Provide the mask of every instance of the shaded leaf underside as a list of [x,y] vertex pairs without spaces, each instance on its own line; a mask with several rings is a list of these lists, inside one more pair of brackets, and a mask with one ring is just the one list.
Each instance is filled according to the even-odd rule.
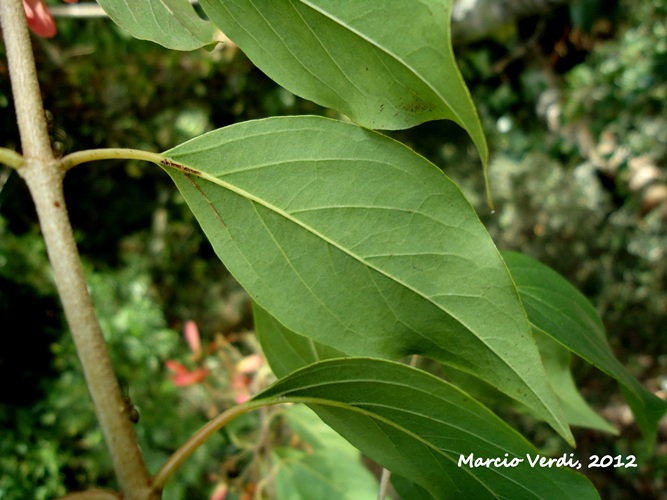
[[645,443],[649,449],[654,446],[659,422],[667,412],[667,403],[656,396],[642,386],[627,370],[614,355],[607,341],[604,326],[596,310],[587,299],[566,280],[552,269],[529,257],[515,252],[503,252],[503,256],[514,279],[530,321],[536,328],[550,336],[556,341],[618,381],[625,396],[645,437]]
[[374,129],[405,129],[429,120],[442,119],[454,120],[467,130],[476,145],[485,164],[488,156],[486,140],[473,103],[457,67],[450,41],[451,0],[389,0],[378,4],[374,2],[342,2],[330,0],[275,0],[267,3],[254,0],[201,0],[202,5],[211,19],[270,77],[293,93],[345,114],[358,124]]
[[135,37],[144,40],[149,40],[160,44],[168,48],[180,50],[193,50],[217,41],[217,31],[211,23],[200,18],[190,3],[185,0],[98,0],[100,5],[114,22],[129,32]]
[[378,134],[351,125],[316,117],[284,117],[248,122],[212,132],[166,152],[168,170],[194,212],[221,259],[254,299],[288,328],[351,355],[365,355],[397,359],[413,352],[431,357],[480,377],[529,407],[567,437],[572,438],[546,379],[518,294],[490,237],[457,187],[440,170],[404,146]]
[[[527,456],[535,457],[538,453],[528,442],[487,409],[453,386],[425,372],[397,363],[373,359],[346,358],[324,361],[297,371],[278,381],[270,388],[256,396],[256,400],[276,398],[280,400],[307,403],[324,420],[364,453],[389,469],[418,483],[436,499],[481,498],[572,499],[597,498],[597,493],[588,480],[566,468],[530,466]],[[469,456],[476,458],[522,459],[515,467],[503,466],[477,467],[459,464],[460,455]]]

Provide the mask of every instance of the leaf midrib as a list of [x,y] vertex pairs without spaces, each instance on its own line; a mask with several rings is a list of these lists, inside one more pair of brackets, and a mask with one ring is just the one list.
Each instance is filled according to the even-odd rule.
[[[325,407],[331,407],[363,415],[374,421],[380,422],[388,426],[393,428],[398,432],[406,435],[425,446],[435,455],[440,457],[453,464],[458,464],[458,459],[452,456],[452,452],[446,451],[419,434],[407,428],[401,424],[376,413],[368,409],[357,406],[351,403],[317,397],[305,396],[291,396],[284,392],[283,395],[278,397],[284,397],[284,402],[301,403],[309,406],[314,405]],[[539,498],[529,487],[529,485],[521,482],[517,482],[516,479],[503,474],[502,469],[487,469],[491,472],[494,472],[506,480],[514,484],[535,498]],[[493,484],[488,484],[480,477],[474,474],[474,469],[460,468],[478,484],[490,493],[495,498],[499,498],[494,490],[492,490]],[[559,486],[547,476],[545,477],[555,486]],[[293,390],[300,390],[299,387]]]
[[[465,123],[465,122],[455,107],[451,105],[449,100],[444,97],[439,90],[438,90],[419,72],[398,55],[384,47],[374,40],[360,31],[347,24],[342,20],[334,16],[330,13],[318,7],[307,0],[300,0],[300,2],[334,22],[343,28],[348,30],[389,56],[399,63],[428,87],[434,94],[438,96],[441,100],[454,115],[459,123]],[[445,39],[444,42],[446,49],[449,40]]]
[[[413,431],[408,429],[402,425],[387,418],[364,408],[358,407],[345,402],[316,397],[304,396],[293,396],[285,395],[285,402],[301,403],[309,406],[314,405],[337,408],[343,410],[361,414],[375,421],[381,422],[410,437],[430,449],[436,455],[440,456],[453,463],[458,462],[446,452],[420,435]],[[494,492],[490,490],[488,485],[483,482],[480,478],[473,474],[473,470],[463,469],[469,476],[495,496]]]
[[226,189],[281,216],[287,220],[299,226],[333,247],[364,265],[368,268],[404,287],[408,290],[427,301],[448,315],[484,344],[487,348],[491,352],[516,375],[537,399],[557,423],[559,420],[542,398],[524,378],[517,372],[513,368],[506,359],[501,356],[482,338],[463,321],[445,308],[417,289],[368,262],[363,258],[340,245],[320,232],[301,221],[282,209],[255,195],[208,173],[198,170],[200,178]]

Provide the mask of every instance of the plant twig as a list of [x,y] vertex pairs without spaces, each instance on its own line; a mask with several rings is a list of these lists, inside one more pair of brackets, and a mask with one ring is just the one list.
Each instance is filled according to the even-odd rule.
[[171,476],[190,455],[207,439],[227,424],[239,416],[255,409],[269,405],[276,404],[276,400],[252,400],[232,407],[222,413],[207,423],[192,436],[175,452],[171,455],[154,477],[152,488],[154,492],[159,493],[165,486],[167,481]]
[[110,491],[93,489],[81,492],[72,493],[58,499],[56,500],[122,500],[122,495],[118,493]]
[[16,169],[21,167],[23,164],[23,157],[19,154],[12,150],[4,148],[0,148],[0,163],[4,163],[4,164]]
[[391,472],[387,469],[383,467],[380,481],[380,485],[378,493],[378,500],[385,500],[388,490],[391,476]]
[[165,159],[164,155],[141,150],[122,148],[104,148],[106,149],[85,150],[72,153],[62,158],[59,163],[59,168],[65,172],[77,165],[88,162],[101,160],[120,159],[129,159],[142,160],[158,164]]
[[160,496],[150,496],[148,472],[142,458],[122,397],[84,278],[80,260],[65,206],[62,185],[64,173],[58,166],[58,162],[52,154],[28,30],[21,0],[0,0],[0,23],[2,27],[25,162],[17,171],[26,180],[35,204],[58,290],[95,407],[98,419],[111,454],[118,482],[126,500],[139,500],[156,499]]

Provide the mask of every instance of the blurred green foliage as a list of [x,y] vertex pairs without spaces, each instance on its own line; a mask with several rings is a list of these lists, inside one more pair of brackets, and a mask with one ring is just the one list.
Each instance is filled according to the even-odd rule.
[[[639,158],[662,171],[654,185],[664,185],[667,154],[667,93],[666,50],[667,2],[661,0],[621,3],[617,18],[613,19],[615,32],[588,44],[586,60],[564,71],[557,70],[569,54],[541,44],[539,49],[518,33],[513,37],[461,50],[462,68],[478,101],[495,148],[491,172],[497,211],[490,215],[480,196],[482,185],[469,168],[453,169],[445,165],[443,154],[439,164],[458,181],[477,207],[498,247],[525,252],[561,272],[594,302],[605,322],[611,344],[620,360],[652,390],[666,392],[667,354],[665,350],[667,315],[667,215],[664,197],[657,207],[647,207],[643,192],[633,187],[633,163]],[[587,431],[577,435],[579,455],[637,452],[636,431],[613,410],[620,402],[616,385],[580,360],[574,367],[584,395],[623,431],[620,437],[611,438]],[[588,471],[604,498],[627,498],[633,494],[656,499],[667,487],[667,431],[663,425],[656,457],[643,459],[640,470],[631,473],[619,470]],[[550,123],[544,101],[553,100],[559,124],[556,128]],[[552,30],[562,11],[546,21],[545,31]],[[525,57],[515,57],[524,47]],[[585,131],[593,138],[587,145]],[[568,40],[578,39],[569,31]],[[495,60],[498,71],[491,71]]]
[[[667,237],[665,217],[656,211],[646,211],[639,196],[629,188],[629,159],[646,154],[658,166],[667,160],[667,0],[649,0],[638,3],[624,0],[613,23],[615,31],[585,47],[586,59],[573,47],[567,8],[534,25],[538,31],[502,30],[496,38],[457,49],[462,71],[480,111],[492,148],[492,182],[497,211],[491,215],[485,205],[483,182],[473,147],[463,131],[450,123],[436,122],[392,134],[435,162],[460,184],[501,248],[523,251],[560,271],[590,297],[606,321],[611,342],[620,359],[652,390],[666,383],[667,357],[664,348],[667,319]],[[222,337],[241,355],[253,353],[248,299],[218,260],[169,179],[156,167],[136,162],[102,162],[75,168],[66,178],[66,197],[93,296],[118,376],[142,415],[136,429],[151,472],[219,407],[230,401],[200,386],[176,388],[164,366],[166,360],[188,360],[190,355],[180,333],[184,321],[196,320],[205,344],[219,346]],[[52,138],[68,152],[97,147],[131,147],[159,152],[208,130],[244,120],[282,114],[329,113],[274,85],[231,45],[187,53],[169,52],[151,43],[133,40],[107,20],[58,20],[59,35],[52,40],[34,39],[45,104],[53,116]],[[89,486],[113,486],[112,472],[57,297],[27,190],[17,175],[0,166],[0,316],[4,331],[0,360],[0,500],[45,499]],[[165,499],[202,498],[222,479],[240,475],[250,460],[247,446],[260,426],[260,416],[249,416],[201,448],[169,484]],[[609,470],[591,474],[604,498],[657,497],[667,475],[665,443],[658,446],[658,455],[632,474]],[[624,150],[613,174],[600,169],[566,129],[582,123],[598,143],[606,133],[616,138],[606,158]],[[629,428],[617,439],[590,432],[577,434],[580,454],[631,453],[637,433]],[[0,61],[0,146],[20,150],[5,63]],[[598,407],[613,406],[616,388],[610,380],[579,362],[576,367],[585,394]],[[539,110],[548,91],[555,91],[560,100],[560,129],[549,129]],[[231,381],[219,348],[206,362],[215,370],[209,385],[220,390]],[[559,447],[545,430],[516,422],[550,452]],[[561,44],[566,40],[576,61],[569,62]]]

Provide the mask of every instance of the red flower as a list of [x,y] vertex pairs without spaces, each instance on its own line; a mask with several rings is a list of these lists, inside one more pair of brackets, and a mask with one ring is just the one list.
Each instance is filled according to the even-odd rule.
[[[50,38],[56,35],[57,31],[55,23],[47,5],[45,4],[44,0],[23,0],[23,4],[29,28],[36,34],[43,37]],[[68,3],[75,3],[79,0],[63,0]]]
[[[236,403],[241,403],[251,399],[251,386],[254,376],[262,366],[263,360],[259,354],[251,354],[238,360],[231,371],[229,385]],[[172,373],[171,378],[175,385],[182,387],[197,384],[205,380],[209,374],[209,370],[201,366],[191,370],[179,362],[172,360],[166,360],[165,365]],[[187,321],[184,326],[183,334],[192,354],[191,359],[195,362],[202,362],[202,349],[201,340],[197,325],[194,321]]]
[[207,369],[200,367],[193,370],[190,370],[180,363],[172,360],[168,360],[164,363],[170,371],[174,372],[171,378],[175,385],[181,387],[196,384],[203,381],[209,373]]
[[[196,384],[203,381],[207,376],[209,372],[206,368],[200,367],[190,370],[179,362],[171,360],[166,360],[165,365],[170,371],[174,372],[171,378],[176,385],[181,387]],[[194,321],[187,321],[184,326],[184,337],[189,347],[193,354],[193,358],[196,362],[201,356],[202,350],[200,337],[197,325]]]

